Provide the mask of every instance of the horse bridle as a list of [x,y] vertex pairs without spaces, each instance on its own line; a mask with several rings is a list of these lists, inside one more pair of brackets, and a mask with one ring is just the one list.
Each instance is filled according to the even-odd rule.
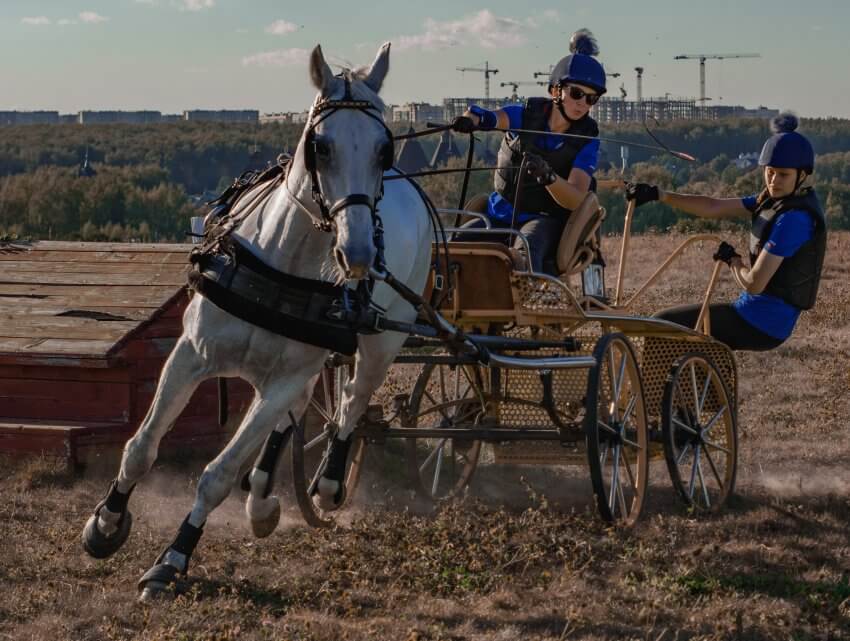
[[383,194],[383,180],[378,194],[372,197],[366,194],[350,194],[330,205],[325,201],[320,188],[316,158],[316,128],[319,124],[339,110],[350,109],[359,111],[380,123],[387,133],[388,140],[381,153],[381,162],[382,172],[392,168],[394,156],[393,135],[380,116],[375,115],[372,111],[382,111],[369,100],[355,100],[351,93],[351,83],[349,77],[343,76],[345,84],[345,93],[341,100],[319,99],[312,109],[304,140],[304,159],[305,167],[310,174],[312,199],[319,207],[321,214],[321,221],[314,221],[314,226],[321,231],[329,232],[333,230],[334,217],[344,208],[354,205],[362,205],[369,208],[374,222],[376,215],[376,207]]

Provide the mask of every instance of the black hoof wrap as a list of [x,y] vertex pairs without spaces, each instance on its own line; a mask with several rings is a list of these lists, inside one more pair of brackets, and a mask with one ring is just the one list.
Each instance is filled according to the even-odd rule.
[[[186,585],[184,581],[178,580],[181,573],[178,569],[170,565],[162,563],[158,563],[145,573],[138,583],[138,592],[149,598],[156,598],[160,596],[173,595],[179,594],[185,590]],[[157,585],[149,585],[152,583]]]
[[[81,537],[83,548],[92,558],[103,559],[109,557],[121,548],[129,536],[132,526],[132,515],[127,508],[128,503],[133,487],[124,495],[117,490],[117,481],[113,481],[106,497],[95,507],[94,514],[88,520],[83,530]],[[104,507],[110,511],[121,515],[116,525],[117,529],[112,535],[108,536],[101,533],[97,526],[100,512]]]
[[338,489],[334,496],[334,502],[337,507],[344,502],[345,496],[345,475],[347,459],[352,442],[352,437],[345,440],[334,438],[331,443],[327,457],[325,462],[325,466],[321,476],[326,479],[337,482]]
[[274,431],[270,434],[265,443],[261,454],[259,462],[256,468],[261,471],[266,473],[268,478],[262,495],[264,499],[270,495],[274,482],[274,478],[281,451],[284,449],[293,431],[292,425],[282,432]]

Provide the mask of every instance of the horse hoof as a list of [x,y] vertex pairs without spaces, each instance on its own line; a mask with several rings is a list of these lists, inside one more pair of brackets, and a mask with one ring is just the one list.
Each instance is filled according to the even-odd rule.
[[158,563],[144,574],[138,583],[139,597],[140,602],[150,603],[155,601],[170,600],[174,599],[176,595],[184,591],[185,585],[177,579],[180,571],[173,566],[163,563]]
[[97,526],[98,518],[97,512],[89,518],[83,530],[81,537],[83,548],[92,558],[101,559],[109,557],[121,548],[126,541],[130,533],[132,525],[132,514],[128,511],[121,516],[117,525],[118,529],[110,537],[101,533]]
[[255,537],[260,538],[264,538],[272,534],[279,524],[281,513],[280,503],[277,497],[270,497],[262,501],[267,501],[272,502],[271,511],[266,515],[262,517],[257,517],[257,504],[260,501],[252,502],[249,501],[249,518],[252,531]]
[[157,602],[170,601],[175,598],[175,593],[169,588],[169,584],[157,581],[149,581],[141,591],[139,597],[139,602],[149,604]]
[[336,481],[322,477],[319,481],[316,494],[313,497],[314,505],[319,509],[325,512],[331,512],[339,509],[344,501],[344,493],[340,483]]

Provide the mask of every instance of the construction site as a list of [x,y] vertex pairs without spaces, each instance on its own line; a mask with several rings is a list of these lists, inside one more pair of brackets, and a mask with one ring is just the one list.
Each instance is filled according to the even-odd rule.
[[[681,120],[713,120],[732,117],[769,118],[778,114],[778,110],[765,107],[748,108],[740,105],[714,104],[712,98],[706,95],[706,61],[760,58],[760,53],[736,53],[732,54],[684,54],[675,56],[674,60],[699,60],[699,97],[674,97],[668,93],[661,97],[643,97],[643,78],[646,67],[635,66],[635,98],[629,101],[624,82],[619,87],[619,96],[608,95],[601,98],[591,111],[591,116],[599,123],[641,122],[648,118],[660,121]],[[507,97],[491,97],[490,87],[491,77],[499,73],[499,69],[491,67],[488,61],[479,66],[456,67],[457,71],[484,75],[484,97],[445,97],[440,105],[425,103],[409,103],[391,106],[391,121],[398,122],[423,123],[442,119],[448,121],[462,114],[470,104],[476,104],[486,109],[494,110],[512,104],[524,102],[528,96],[546,95],[550,70],[533,72],[533,80],[507,80],[499,82],[499,88],[509,88],[511,92]],[[612,72],[607,76],[615,79],[621,77],[622,73]],[[536,87],[522,91],[520,87]]]

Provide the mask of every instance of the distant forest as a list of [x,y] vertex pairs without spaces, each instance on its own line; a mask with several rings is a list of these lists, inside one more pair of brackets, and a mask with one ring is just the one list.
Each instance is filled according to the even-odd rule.
[[[74,125],[24,126],[0,129],[0,235],[44,239],[173,241],[184,240],[189,216],[201,213],[188,195],[217,193],[248,167],[272,162],[281,151],[293,151],[301,134],[301,126],[281,124],[257,125],[205,123],[179,123],[171,124],[78,126]],[[668,145],[698,156],[700,163],[688,163],[632,147],[626,179],[651,182],[686,192],[728,196],[750,195],[761,187],[759,170],[740,171],[732,162],[740,153],[757,152],[769,132],[766,121],[738,119],[713,122],[684,121],[664,124],[653,131]],[[815,182],[833,228],[850,229],[850,121],[834,119],[804,120],[800,129],[812,139],[818,154]],[[640,209],[633,230],[701,227],[694,219],[679,215],[663,205],[655,204]],[[458,206],[461,174],[418,179],[438,206]],[[620,192],[607,192],[600,195],[608,211],[606,231],[620,231],[625,207]],[[640,124],[603,125],[602,135],[640,143],[652,143]],[[478,172],[471,177],[470,194],[491,190],[492,173]],[[500,143],[497,134],[481,135],[475,149],[494,152]],[[96,176],[80,179],[76,173],[87,152]],[[439,136],[420,138],[427,158],[432,153]],[[619,145],[604,145],[614,166],[620,163]],[[614,167],[599,173],[599,177],[622,177]],[[465,135],[455,139],[462,152],[466,149]],[[450,166],[461,166],[460,158],[449,161]]]

